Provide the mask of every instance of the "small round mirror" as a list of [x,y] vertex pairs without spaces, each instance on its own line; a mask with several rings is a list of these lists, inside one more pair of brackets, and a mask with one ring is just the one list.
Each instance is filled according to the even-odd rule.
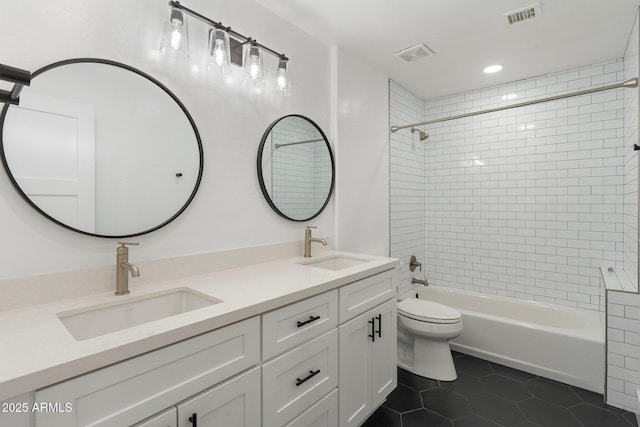
[[201,140],[193,119],[178,98],[156,79],[134,68],[117,62],[99,59],[73,59],[52,64],[35,72],[30,86],[23,89],[19,105],[5,105],[0,118],[0,153],[5,168],[18,193],[37,211],[58,224],[80,233],[102,237],[126,237],[147,233],[166,225],[182,213],[195,195],[202,176],[203,160]]
[[283,217],[295,221],[307,221],[319,215],[329,202],[334,186],[335,172],[333,155],[329,142],[320,127],[307,117],[299,115],[288,115],[277,120],[269,126],[263,136],[258,150],[257,167],[261,189],[267,201],[274,211]]

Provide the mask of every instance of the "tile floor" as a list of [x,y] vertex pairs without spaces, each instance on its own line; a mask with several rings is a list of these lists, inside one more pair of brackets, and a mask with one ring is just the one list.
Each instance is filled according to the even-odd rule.
[[637,426],[635,414],[604,404],[600,395],[581,389],[510,368],[458,353],[453,354],[459,378],[453,382],[441,382],[419,377],[401,369],[398,370],[398,387],[387,400],[365,423],[362,427],[497,427],[504,426],[531,427],[628,427]]

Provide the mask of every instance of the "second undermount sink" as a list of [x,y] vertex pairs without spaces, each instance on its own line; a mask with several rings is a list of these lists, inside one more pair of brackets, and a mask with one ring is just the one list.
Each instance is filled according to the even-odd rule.
[[320,268],[331,270],[340,270],[362,264],[363,263],[371,261],[371,259],[361,258],[339,255],[335,255],[316,260],[303,262],[301,264],[310,266]]
[[76,340],[84,340],[150,322],[166,318],[223,302],[222,301],[186,288],[135,297],[127,297],[127,302],[116,301],[81,309],[58,313],[57,316]]

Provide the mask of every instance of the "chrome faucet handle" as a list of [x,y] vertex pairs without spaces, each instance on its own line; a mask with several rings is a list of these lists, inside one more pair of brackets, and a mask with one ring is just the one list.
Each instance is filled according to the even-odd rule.
[[128,244],[129,246],[133,245],[135,246],[139,245],[139,242],[117,242],[120,246],[118,247],[123,248],[125,248]]
[[317,226],[305,226],[306,229],[317,229]]
[[412,255],[410,261],[410,271],[413,272],[415,271],[416,267],[419,267],[420,273],[422,270],[422,263],[418,262],[416,257],[414,256],[416,255]]

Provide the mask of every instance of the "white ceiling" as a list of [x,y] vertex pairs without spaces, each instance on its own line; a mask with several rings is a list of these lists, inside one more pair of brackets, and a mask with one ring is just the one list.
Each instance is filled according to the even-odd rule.
[[[622,58],[640,0],[541,0],[541,17],[510,26],[502,13],[532,5],[537,0],[260,0],[256,1],[316,37],[355,55],[390,77],[423,99],[427,99],[462,92],[572,68]],[[437,55],[412,63],[393,57],[393,53],[418,43],[424,43]],[[482,71],[485,66],[496,63],[504,65],[504,71],[493,75],[485,75]]]

